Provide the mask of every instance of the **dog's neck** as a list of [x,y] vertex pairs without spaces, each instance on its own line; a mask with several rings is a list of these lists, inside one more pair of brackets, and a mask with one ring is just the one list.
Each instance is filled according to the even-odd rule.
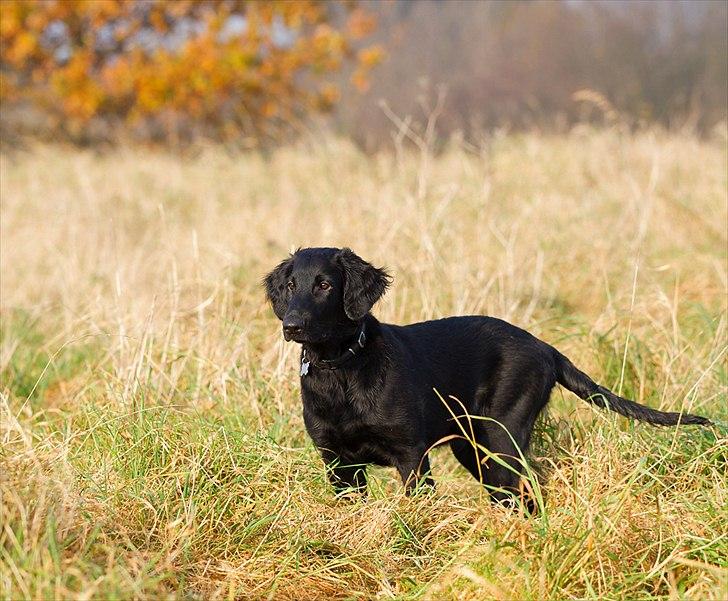
[[374,330],[374,325],[378,323],[373,316],[367,315],[357,324],[352,334],[344,338],[316,344],[302,343],[302,358],[320,369],[336,369],[355,364],[365,347],[367,339]]

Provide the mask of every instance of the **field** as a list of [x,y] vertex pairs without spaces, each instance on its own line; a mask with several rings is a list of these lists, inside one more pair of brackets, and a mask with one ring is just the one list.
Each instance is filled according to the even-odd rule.
[[[43,145],[1,155],[1,412],[0,597],[4,599],[524,599],[724,599],[728,597],[727,296],[726,136],[702,140],[677,133],[584,129],[562,135],[498,134],[477,149],[451,145],[438,154],[408,149],[366,157],[344,140],[329,138],[262,153],[239,154],[214,146],[183,158],[157,151],[121,147],[104,153]],[[394,274],[394,285],[374,311],[382,320],[403,323],[453,314],[483,313],[507,319],[552,343],[601,383],[653,408],[699,412],[723,423],[713,429],[659,429],[599,411],[560,388],[539,423],[530,456],[546,508],[534,518],[489,504],[487,496],[443,448],[432,453],[436,492],[406,499],[392,470],[376,469],[368,502],[335,501],[316,451],[304,433],[298,394],[297,347],[284,341],[259,284],[264,273],[296,246],[345,245]]]

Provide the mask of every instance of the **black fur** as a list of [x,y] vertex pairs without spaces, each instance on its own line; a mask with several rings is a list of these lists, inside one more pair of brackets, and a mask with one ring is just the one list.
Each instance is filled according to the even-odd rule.
[[374,304],[385,292],[391,280],[384,270],[375,268],[363,260],[349,249],[345,248],[337,254],[336,259],[342,271],[344,279],[343,298],[344,310],[348,318],[354,321],[359,321],[370,311]]
[[277,317],[282,320],[285,314],[287,307],[287,303],[285,297],[285,288],[293,266],[293,258],[291,257],[282,262],[272,271],[265,277],[264,283],[267,296]]
[[[660,412],[622,398],[592,381],[556,349],[503,320],[482,316],[453,317],[403,326],[380,323],[369,311],[391,282],[386,272],[362,260],[349,249],[311,248],[298,250],[264,278],[267,295],[284,328],[286,338],[302,344],[302,360],[310,361],[308,373],[300,378],[306,429],[321,452],[336,491],[366,489],[366,464],[395,466],[409,492],[421,480],[431,484],[427,451],[444,439],[462,465],[488,487],[494,500],[506,500],[518,489],[521,469],[518,456],[526,451],[536,419],[557,382],[591,403],[635,419],[661,425],[693,424],[711,425],[708,419],[690,414]],[[336,369],[325,369],[318,361],[347,357],[352,356]],[[363,323],[367,341],[361,349],[354,344]],[[508,465],[489,459],[478,446],[503,459]],[[486,420],[461,418],[466,414],[491,418]],[[463,427],[468,437],[478,442],[476,447],[463,437]],[[353,345],[357,352],[347,351]]]

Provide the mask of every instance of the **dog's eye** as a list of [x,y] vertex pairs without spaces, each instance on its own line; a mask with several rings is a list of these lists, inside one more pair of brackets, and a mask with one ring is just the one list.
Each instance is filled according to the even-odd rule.
[[295,287],[295,285],[293,281],[289,281],[286,286],[288,290],[293,291]]
[[319,288],[322,290],[327,290],[331,288],[331,286],[328,282],[324,281],[321,281],[319,284]]

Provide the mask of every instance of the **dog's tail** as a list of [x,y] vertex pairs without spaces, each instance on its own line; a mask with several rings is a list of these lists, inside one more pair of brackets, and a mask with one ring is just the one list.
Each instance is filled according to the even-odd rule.
[[581,398],[601,408],[614,411],[624,416],[658,425],[668,426],[681,424],[711,426],[712,422],[707,418],[691,414],[674,412],[665,412],[652,409],[621,397],[604,387],[597,384],[587,375],[574,366],[572,362],[559,352],[555,350],[556,378],[558,382]]

